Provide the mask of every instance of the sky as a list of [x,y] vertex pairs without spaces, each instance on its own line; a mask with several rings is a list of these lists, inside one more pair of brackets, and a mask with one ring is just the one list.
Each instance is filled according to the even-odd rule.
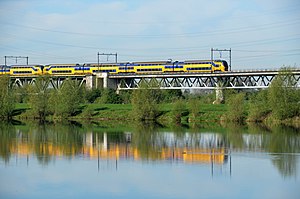
[[[0,64],[4,64],[4,56],[20,56],[29,57],[29,64],[78,63],[97,63],[97,53],[117,53],[119,62],[150,61],[162,61],[171,59],[174,61],[211,59],[211,49],[231,49],[231,56],[232,70],[265,69],[277,69],[284,66],[300,67],[300,0],[250,0],[246,1],[234,0],[99,0],[0,0]],[[229,52],[214,51],[213,55],[214,59],[223,59],[229,61]],[[99,55],[100,62],[114,62],[116,57]],[[7,58],[7,65],[16,64],[15,59]],[[18,59],[17,64],[27,64],[25,59]]]

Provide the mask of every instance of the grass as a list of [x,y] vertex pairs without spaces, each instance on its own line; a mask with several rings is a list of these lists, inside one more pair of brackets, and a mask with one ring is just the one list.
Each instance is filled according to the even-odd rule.
[[108,120],[128,120],[130,117],[132,107],[131,104],[87,104],[85,108],[81,114],[75,116],[74,118],[85,118],[89,117],[89,119]]
[[30,110],[30,106],[28,104],[24,103],[17,103],[13,112],[13,116],[19,116],[25,113],[26,113],[26,111]]
[[[68,119],[82,120],[80,121],[101,120],[129,121],[132,121],[132,106],[131,104],[82,104],[80,108],[81,109],[78,114]],[[194,122],[205,121],[219,121],[223,114],[225,114],[227,110],[227,105],[221,104],[217,105],[209,104],[201,104],[199,110],[198,116],[194,120]],[[169,103],[165,103],[163,104],[159,104],[159,109],[161,113],[157,120],[163,123],[167,123],[171,122],[172,118],[172,111],[175,104]],[[24,115],[30,110],[30,106],[25,103],[16,104],[15,113],[15,117],[20,118]],[[184,116],[182,118],[183,123],[187,123],[190,114],[188,114]],[[188,105],[185,111],[188,113]]]

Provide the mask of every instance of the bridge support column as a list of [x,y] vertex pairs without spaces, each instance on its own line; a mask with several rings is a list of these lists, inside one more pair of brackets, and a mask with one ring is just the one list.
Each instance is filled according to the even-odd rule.
[[95,79],[96,79],[94,75],[89,75],[87,76],[86,77],[86,87],[87,89],[91,89],[95,88]]
[[225,102],[224,97],[222,84],[218,83],[217,82],[215,90],[216,92],[216,100],[212,103],[215,104],[221,104]]
[[108,88],[116,90],[117,88],[117,81],[116,79],[112,79],[108,77],[108,73],[100,73],[96,75],[96,88]]

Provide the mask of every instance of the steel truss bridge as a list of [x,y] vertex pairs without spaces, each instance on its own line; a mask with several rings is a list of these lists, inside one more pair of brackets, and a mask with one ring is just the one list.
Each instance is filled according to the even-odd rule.
[[[242,72],[238,71],[231,71],[233,72],[219,73],[184,73],[180,74],[176,73],[148,75],[110,75],[109,77],[117,80],[117,90],[128,90],[135,89],[143,87],[156,87],[162,89],[214,89],[220,87],[230,89],[260,89],[269,87],[271,83],[274,78],[280,72],[276,71],[246,71]],[[291,71],[291,77],[294,81],[296,87],[300,88],[300,69]]]
[[[48,87],[56,89],[58,89],[62,86],[64,81],[67,79],[75,80],[78,84],[80,86],[86,85],[86,82],[87,76],[83,75],[78,75],[80,76],[49,76],[48,81],[44,83],[43,87]],[[40,76],[12,76],[10,77],[11,83],[11,85],[17,87],[24,87],[27,85],[32,85],[36,83],[38,77]]]
[[[83,75],[69,76],[71,75],[50,76],[49,81],[46,86],[56,89],[62,86],[64,81],[67,79],[76,80],[80,86],[84,85],[89,88],[111,88],[118,91],[123,90],[130,90],[147,87],[163,89],[205,89],[210,90],[218,88],[239,89],[260,89],[269,87],[272,81],[279,73],[279,71],[230,71],[232,72],[220,73],[173,73],[151,74],[117,74],[97,73],[90,75]],[[34,84],[39,76],[22,76],[16,77],[11,76],[11,83],[15,86],[22,87],[28,84]],[[297,69],[290,72],[292,80],[294,81],[297,88],[300,88],[300,69]]]

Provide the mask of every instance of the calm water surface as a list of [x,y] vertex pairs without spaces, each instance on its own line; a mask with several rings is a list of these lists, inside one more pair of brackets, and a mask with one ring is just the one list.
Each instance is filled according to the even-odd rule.
[[0,198],[231,198],[300,198],[300,135],[296,129],[279,127],[269,128],[263,128],[255,126],[241,127],[233,126],[223,127],[215,126],[188,128],[159,128],[151,126],[135,125],[131,127],[109,128],[99,125],[90,125],[86,126],[78,125],[16,125],[0,124]]

